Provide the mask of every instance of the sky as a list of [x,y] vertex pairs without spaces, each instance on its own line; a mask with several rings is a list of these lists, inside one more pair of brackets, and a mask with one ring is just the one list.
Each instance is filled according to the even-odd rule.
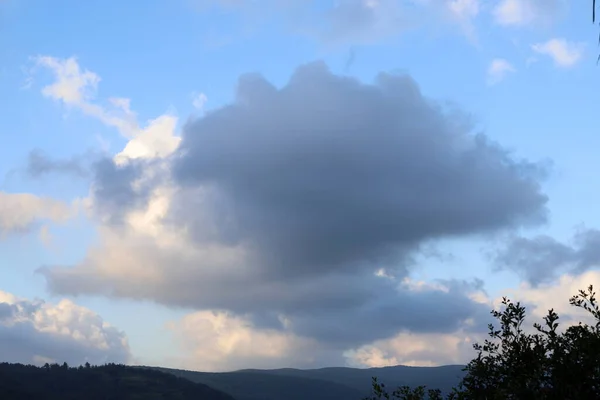
[[36,2],[32,0],[1,0],[0,7],[0,351],[3,361],[42,364],[46,362],[143,364],[208,371],[225,371],[248,368],[415,365],[425,366],[466,363],[476,355],[471,345],[485,339],[491,311],[504,295],[525,304],[533,319],[554,307],[566,326],[582,317],[568,305],[568,297],[591,284],[600,286],[600,189],[595,180],[599,166],[596,109],[600,82],[598,28],[591,20],[591,3],[556,0],[148,0],[143,3],[108,0]]

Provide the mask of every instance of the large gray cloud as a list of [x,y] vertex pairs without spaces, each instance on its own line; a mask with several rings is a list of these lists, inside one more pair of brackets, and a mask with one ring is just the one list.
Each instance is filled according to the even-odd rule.
[[[546,196],[540,192],[538,165],[524,160],[515,160],[508,151],[482,134],[474,134],[468,117],[424,97],[411,77],[381,73],[372,85],[331,74],[321,62],[300,66],[287,84],[279,90],[257,74],[241,77],[235,101],[185,126],[180,147],[150,180],[142,179],[154,164],[139,160],[120,167],[109,160],[96,164],[94,204],[102,216],[124,217],[124,211],[142,208],[150,201],[151,186],[139,182],[167,182],[174,193],[162,222],[165,231],[155,239],[133,235],[125,229],[111,235],[76,267],[55,266],[41,269],[52,292],[74,294],[92,293],[157,301],[164,304],[204,310],[220,309],[251,317],[256,325],[290,329],[305,336],[347,347],[387,337],[400,330],[449,332],[466,319],[476,319],[480,328],[489,306],[474,302],[470,296],[481,285],[446,281],[443,290],[431,287],[414,290],[401,283],[422,245],[438,239],[490,232],[545,221]],[[374,275],[382,267],[396,279]],[[291,322],[284,328],[279,316],[283,315]],[[170,238],[174,232],[184,235],[177,240]]]
[[66,362],[75,365],[80,365],[86,362],[97,364],[108,362],[129,362],[131,357],[126,337],[124,333],[106,324],[100,316],[65,299],[55,306],[44,302],[21,299],[0,291],[0,352],[3,361],[39,364],[46,362]]
[[503,247],[494,254],[494,260],[498,269],[509,269],[518,273],[534,286],[552,281],[558,273],[572,273],[579,274],[592,268],[600,266],[600,231],[593,229],[581,229],[575,234],[571,243],[562,243],[547,235],[541,235],[530,238],[520,237],[513,238]]
[[[294,313],[294,332],[307,337],[316,337],[332,346],[342,349],[347,349],[354,345],[391,337],[398,333],[398,329],[407,329],[418,334],[431,332],[444,333],[452,333],[462,328],[467,319],[473,319],[476,323],[475,330],[479,330],[485,326],[489,313],[488,305],[474,302],[468,295],[481,288],[480,284],[468,282],[450,281],[444,282],[446,290],[429,289],[420,291],[413,291],[401,287],[396,292],[388,290],[364,300],[359,305],[338,307],[325,310],[319,310],[316,314],[319,318],[315,318],[315,311],[319,309],[319,304]],[[366,277],[362,277],[372,291],[381,289]]]
[[[215,241],[250,241],[261,257],[263,265],[285,275],[315,273],[392,260],[426,239],[488,231],[522,223],[538,222],[543,219],[545,198],[531,172],[536,166],[525,161],[514,161],[505,150],[482,135],[471,136],[471,127],[451,115],[445,115],[440,106],[423,97],[414,81],[410,77],[380,74],[375,85],[365,85],[351,79],[332,75],[321,62],[300,67],[286,86],[279,90],[258,76],[247,76],[241,79],[236,103],[219,110],[187,126],[174,168],[175,179],[188,189],[211,185],[217,192],[213,209],[219,218]],[[206,240],[204,220],[197,221],[193,212],[198,196],[194,191],[182,191],[175,204],[173,216],[177,224],[185,224],[201,240]]]

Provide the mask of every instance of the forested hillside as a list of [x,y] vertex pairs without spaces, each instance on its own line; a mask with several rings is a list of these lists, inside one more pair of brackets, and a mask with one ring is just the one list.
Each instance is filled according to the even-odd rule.
[[158,371],[112,364],[102,366],[71,368],[65,364],[61,365],[56,364],[39,367],[29,365],[0,363],[0,399],[5,400],[139,400],[165,399],[178,400],[234,400],[231,396],[201,384]]

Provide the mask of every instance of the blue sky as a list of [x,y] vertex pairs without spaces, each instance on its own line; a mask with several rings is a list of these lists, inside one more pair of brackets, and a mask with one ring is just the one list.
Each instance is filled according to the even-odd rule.
[[[461,338],[478,339],[486,332],[480,308],[488,310],[500,296],[514,291],[543,311],[575,290],[600,279],[595,270],[600,257],[594,251],[600,220],[596,212],[600,192],[595,185],[598,139],[594,111],[600,75],[596,62],[598,27],[591,24],[591,4],[551,0],[503,0],[494,5],[482,0],[392,0],[300,1],[148,0],[142,7],[136,2],[66,0],[44,4],[26,0],[0,1],[0,109],[0,173],[0,301],[13,305],[14,314],[0,320],[0,336],[18,321],[31,327],[32,336],[10,345],[12,361],[35,362],[42,360],[144,363],[207,370],[260,367],[344,365],[373,366],[396,364],[432,365],[467,361],[473,354]],[[277,88],[284,88],[299,66],[323,60],[331,76],[350,77],[374,88],[376,75],[411,76],[425,98],[459,110],[469,118],[468,138],[479,132],[508,152],[512,164],[495,166],[507,174],[524,167],[518,159],[545,170],[527,181],[534,186],[517,186],[523,177],[510,175],[514,185],[504,188],[482,169],[473,198],[464,198],[465,212],[484,201],[489,216],[517,197],[542,193],[548,199],[525,210],[516,208],[465,227],[448,227],[444,234],[431,232],[409,242],[392,242],[403,256],[368,265],[371,276],[389,280],[402,298],[384,298],[352,308],[352,287],[348,286],[346,305],[310,319],[310,304],[273,307],[284,298],[269,292],[270,306],[254,304],[250,292],[246,306],[218,292],[231,290],[250,270],[256,298],[272,288],[315,288],[331,276],[306,278],[283,269],[280,282],[254,264],[254,247],[213,247],[193,236],[211,223],[224,230],[218,208],[201,208],[199,191],[213,188],[181,178],[205,176],[199,160],[219,157],[218,151],[245,151],[213,146],[201,140],[213,128],[230,143],[247,143],[234,135],[236,119],[217,129],[229,105],[255,98],[238,80],[247,73],[257,73]],[[445,328],[416,323],[405,310],[394,305],[425,291],[465,307]],[[373,319],[371,330],[333,346],[324,332],[335,331],[322,318],[342,326],[364,317],[366,309],[371,319],[383,311],[408,315],[394,325]],[[139,205],[125,188],[134,185],[126,166],[141,180],[146,174],[161,177],[147,186],[157,204]],[[28,350],[38,334],[46,340],[73,340],[72,354],[57,354],[54,348]],[[298,115],[312,111],[315,122],[335,108],[324,101],[315,106],[297,103]],[[430,213],[450,207],[433,191],[420,201],[431,205]],[[244,243],[265,243],[271,236],[247,229]],[[232,218],[257,205],[236,196]],[[294,128],[274,114],[275,131],[284,136]],[[216,294],[197,294],[187,286],[209,282]],[[417,317],[434,319],[439,305],[425,304]],[[389,181],[402,189],[415,179],[435,178],[416,175]],[[380,290],[381,281],[365,280],[360,293]],[[324,310],[330,305],[317,289],[307,289]],[[225,265],[234,271],[222,278],[207,270]],[[521,222],[542,209],[547,213],[544,221]],[[356,193],[330,188],[339,198],[352,200]],[[503,201],[496,204],[484,194],[496,190]],[[308,244],[297,243],[297,251],[312,254]],[[114,170],[102,170],[98,160],[108,161]],[[44,163],[35,166],[31,154],[39,154]],[[308,73],[296,79],[309,87]],[[343,275],[353,285],[359,275]],[[358,108],[353,116],[369,112]],[[499,159],[483,159],[491,165]]]

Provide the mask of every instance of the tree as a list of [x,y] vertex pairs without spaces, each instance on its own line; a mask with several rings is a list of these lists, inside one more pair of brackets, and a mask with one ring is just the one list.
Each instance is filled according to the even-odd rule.
[[422,400],[426,399],[426,393],[429,400],[442,400],[443,398],[441,391],[437,389],[428,389],[427,391],[425,386],[419,386],[415,388],[411,388],[408,386],[403,386],[398,388],[390,395],[385,388],[385,384],[380,384],[375,376],[372,379],[372,396],[371,396],[362,400],[396,399],[409,400]]
[[[488,327],[490,339],[486,339],[483,344],[475,343],[474,348],[478,354],[464,369],[466,375],[454,391],[447,395],[447,399],[533,399],[600,399],[600,310],[593,287],[589,286],[587,291],[582,290],[570,299],[570,305],[585,310],[595,321],[594,325],[580,323],[569,327],[562,333],[557,332],[559,316],[551,308],[544,318],[544,324],[534,323],[535,333],[527,334],[523,329],[526,313],[525,307],[506,298],[502,300],[503,311],[492,310],[491,315],[500,322],[500,328],[496,329],[491,323]],[[364,400],[387,399],[410,400],[439,400],[443,398],[439,391],[430,390],[426,392],[425,387],[412,388],[402,387],[390,394],[374,377],[372,396]]]
[[[592,3],[592,22],[595,23],[596,21],[596,0],[593,0]],[[599,45],[600,43],[600,35],[599,33],[598,39]],[[599,54],[597,61],[598,62],[600,62],[600,56]]]

